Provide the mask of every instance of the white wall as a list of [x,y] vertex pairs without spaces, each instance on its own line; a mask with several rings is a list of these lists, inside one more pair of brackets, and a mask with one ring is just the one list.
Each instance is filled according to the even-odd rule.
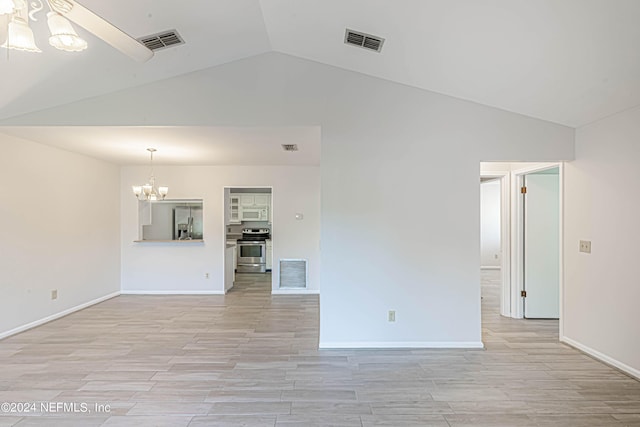
[[488,267],[499,268],[501,264],[501,191],[499,180],[493,180],[481,183],[480,196],[481,200],[480,231],[480,265],[484,268]]
[[[204,244],[190,243],[133,243],[138,239],[137,228],[137,201],[131,191],[131,185],[147,181],[149,167],[123,167],[121,187],[122,245],[122,292],[141,292],[224,293],[224,252],[225,248],[224,205],[224,187],[273,187],[272,200],[272,232],[274,264],[272,274],[274,290],[278,288],[279,278],[279,264],[276,260],[283,258],[307,259],[309,272],[308,289],[318,291],[320,282],[319,278],[320,262],[319,250],[320,228],[320,168],[316,166],[295,167],[285,166],[260,167],[250,166],[156,166],[154,170],[156,179],[169,185],[169,199],[203,199],[204,210],[203,214]],[[294,215],[299,212],[304,214],[304,220],[296,220]],[[209,279],[205,279],[205,273],[209,273]]]
[[[9,120],[16,124],[187,125],[230,126],[322,125],[321,189],[321,267],[320,342],[322,346],[479,346],[481,341],[479,255],[479,164],[482,159],[549,161],[572,159],[574,131],[570,128],[277,53],[270,53],[141,87]],[[424,226],[414,231],[410,239],[397,231],[397,225],[414,214]],[[131,266],[123,276],[123,285],[155,281],[157,275],[135,277],[139,267]],[[135,248],[124,247],[122,256],[135,264]],[[387,310],[397,310],[397,322],[387,323]],[[122,242],[130,242],[133,231],[125,225]],[[222,245],[212,250],[210,259],[221,259]],[[143,248],[166,258],[165,249]],[[123,204],[123,216],[133,216],[132,208]],[[142,172],[133,179],[143,179]]]
[[[119,224],[119,174],[118,167],[101,161],[12,137],[0,133],[0,223],[2,227],[0,242],[0,337],[27,325],[119,291],[120,257]],[[56,288],[58,292],[58,300],[51,300],[51,292]]]
[[[571,158],[573,154],[573,130],[447,97],[345,72],[339,82],[339,95],[323,127],[322,152],[322,229],[321,346],[331,347],[372,346],[476,346],[481,342],[479,264],[479,165],[482,158],[498,160],[525,158],[535,160]],[[396,223],[415,214],[425,226],[413,230],[410,238],[396,231]],[[387,322],[387,310],[396,310],[396,323]]]
[[[576,130],[576,160],[565,166],[565,239],[564,336],[569,342],[597,355],[640,377],[640,319],[638,308],[640,293],[638,262],[640,258],[640,222],[640,200],[634,192],[640,179],[640,109],[635,108]],[[578,252],[579,240],[592,240],[592,254]]]

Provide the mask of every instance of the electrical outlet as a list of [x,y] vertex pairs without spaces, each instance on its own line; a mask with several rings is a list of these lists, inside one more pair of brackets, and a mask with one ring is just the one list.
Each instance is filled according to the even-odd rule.
[[591,241],[581,240],[580,239],[579,251],[585,253],[591,253]]
[[204,274],[205,279],[209,279],[210,278],[210,274],[208,272]]
[[58,296],[58,291],[56,290],[52,290],[51,293],[51,298],[52,300],[56,300]]
[[395,310],[389,310],[388,313],[388,321],[391,322],[395,322],[396,318],[396,314]]

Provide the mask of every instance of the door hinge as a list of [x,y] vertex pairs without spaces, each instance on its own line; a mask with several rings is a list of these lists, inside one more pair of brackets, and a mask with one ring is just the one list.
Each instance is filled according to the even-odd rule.
[[527,188],[528,187],[524,186],[522,187],[521,188],[521,194],[526,194],[527,192]]
[[521,292],[521,297],[525,297],[527,296],[527,292],[524,290],[522,291]]

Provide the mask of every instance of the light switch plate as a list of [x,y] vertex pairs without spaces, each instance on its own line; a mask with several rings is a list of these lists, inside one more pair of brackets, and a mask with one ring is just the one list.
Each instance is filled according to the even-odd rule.
[[591,253],[591,241],[581,240],[580,241],[579,251],[585,253]]

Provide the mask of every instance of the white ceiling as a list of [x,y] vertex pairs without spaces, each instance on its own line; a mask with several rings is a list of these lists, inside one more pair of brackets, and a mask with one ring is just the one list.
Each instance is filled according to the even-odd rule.
[[[270,51],[277,51],[378,77],[574,127],[580,126],[640,104],[640,0],[232,0],[192,0],[185,2],[162,0],[79,0],[83,4],[135,37],[177,28],[186,41],[185,45],[160,51],[147,63],[139,64],[82,30],[78,30],[90,43],[89,50],[78,54],[63,53],[48,46],[46,39],[46,19],[32,24],[43,54],[0,50],[0,119],[140,85]],[[383,52],[379,54],[345,45],[343,41],[345,27],[385,37]]]
[[[349,0],[345,1],[309,0],[262,0],[261,4],[272,49],[305,58],[550,121],[576,127],[640,104],[640,0]],[[386,38],[382,53],[376,54],[342,44],[346,27]]]
[[[226,127],[100,127],[94,126],[52,127],[42,126],[40,127],[1,127],[0,132],[9,135],[97,158],[121,165],[136,165],[148,163],[150,158],[146,148],[154,148],[158,150],[154,155],[154,164],[163,165],[282,165],[295,166],[320,164],[320,127],[256,127],[248,128]],[[285,152],[282,148],[281,144],[297,144],[298,152]]]
[[44,51],[40,54],[0,49],[0,118],[9,117],[160,80],[270,51],[270,47],[259,3],[255,0],[197,0],[179,1],[157,0],[79,0],[82,4],[135,38],[175,28],[187,42],[183,46],[159,51],[148,63],[139,64],[76,25],[77,32],[90,43],[88,49],[80,53],[62,52],[48,45],[48,31],[45,17],[31,24],[39,47]]

